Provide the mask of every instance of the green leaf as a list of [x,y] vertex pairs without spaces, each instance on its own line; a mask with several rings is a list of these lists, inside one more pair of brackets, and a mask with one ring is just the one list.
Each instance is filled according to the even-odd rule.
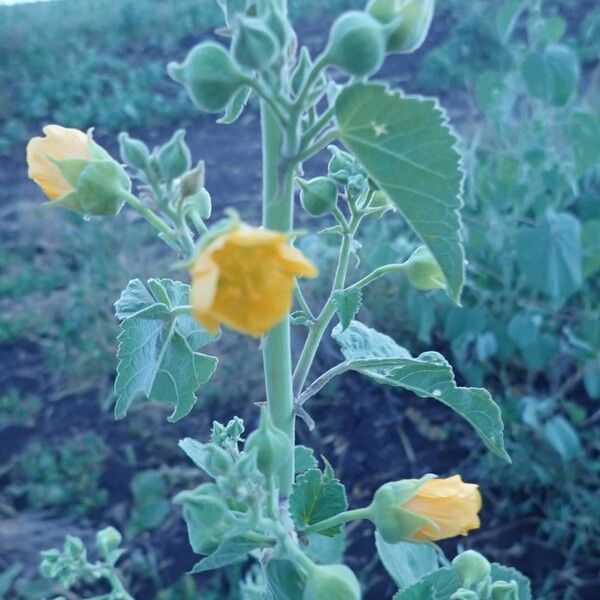
[[[316,468],[312,468],[299,475],[295,482],[289,499],[290,509],[294,523],[300,529],[327,519],[345,511],[348,506],[344,486],[336,479],[330,466],[328,464],[324,472]],[[340,527],[335,527],[321,532],[321,535],[334,536],[340,532]]]
[[[343,333],[339,327],[334,328],[332,335],[338,343],[350,369],[360,372],[380,383],[404,388],[413,392],[422,397],[432,398],[452,408],[472,425],[487,447],[503,459],[510,460],[504,447],[502,413],[486,389],[457,387],[452,369],[444,357],[436,352],[426,352],[414,358],[406,349],[398,345],[390,337],[355,321]],[[367,360],[375,362],[366,367],[360,363]],[[382,362],[382,366],[378,366],[377,361]]]
[[358,288],[353,289],[335,291],[333,295],[333,300],[343,331],[347,328],[355,317],[362,303],[362,291]]
[[191,573],[201,573],[207,571],[221,568],[225,566],[230,565],[244,561],[250,552],[259,547],[257,543],[246,539],[242,537],[235,537],[224,540],[213,553],[204,558],[194,565]]
[[24,566],[20,563],[17,563],[0,573],[0,597],[7,597],[8,592],[12,589],[13,583],[23,570]]
[[582,448],[579,436],[575,430],[567,420],[560,415],[556,415],[547,422],[544,426],[544,436],[548,442],[558,454],[564,462],[569,462],[581,454]]
[[166,497],[168,490],[164,477],[159,470],[147,470],[136,474],[131,483],[131,490],[135,501],[129,521],[129,525],[135,533],[154,529],[164,521],[170,512],[171,504]]
[[460,234],[461,222],[458,212],[462,205],[462,186],[464,175],[456,148],[457,138],[449,126],[446,114],[435,100],[403,95],[399,92],[390,92],[385,86],[377,84],[354,84],[344,89],[336,99],[335,107],[340,139],[355,155],[369,175],[388,196],[410,226],[427,246],[439,264],[444,274],[450,296],[458,302],[464,280],[464,251]]
[[528,578],[514,568],[504,566],[497,563],[491,563],[491,576],[493,582],[498,581],[514,581],[518,584],[519,595],[518,600],[531,600],[532,598],[531,587]]
[[576,113],[572,116],[568,127],[568,131],[575,158],[576,175],[580,176],[584,175],[587,171],[597,165],[600,160],[600,121],[592,115],[581,111]]
[[280,559],[273,559],[268,562],[266,569],[268,592],[268,600],[302,600],[304,584],[300,574],[291,561]]
[[525,0],[508,0],[496,11],[496,31],[500,40],[504,44],[506,44],[511,36],[521,14],[528,4]]
[[317,462],[312,449],[302,445],[296,445],[294,451],[294,456],[295,474],[297,475],[317,466]]
[[581,235],[583,254],[583,273],[586,278],[590,278],[600,270],[600,220],[591,220],[583,223]]
[[197,352],[201,347],[219,337],[209,334],[188,315],[172,315],[172,310],[189,303],[189,286],[169,279],[148,280],[148,289],[137,279],[130,282],[115,305],[117,317],[122,320],[119,338],[117,377],[115,383],[116,396],[115,417],[122,420],[133,402],[142,397],[175,405],[174,411],[167,420],[174,422],[188,414],[196,402],[195,392],[201,384],[206,383],[216,369],[217,358]]
[[566,46],[558,44],[548,45],[544,51],[536,51],[529,54],[525,59],[522,65],[521,72],[528,90],[533,96],[551,104],[559,106],[565,105],[575,93],[579,80],[579,65],[576,53]]
[[599,356],[584,363],[584,376],[583,380],[585,389],[589,396],[594,399],[600,399],[600,354]]
[[521,271],[533,288],[560,303],[564,301],[582,286],[582,270],[581,227],[579,221],[568,213],[546,214],[535,228],[523,227],[516,233],[517,262]]
[[438,553],[432,545],[405,541],[395,544],[388,544],[377,531],[375,537],[377,551],[385,569],[401,590],[415,583],[423,577],[439,568],[439,560]]
[[319,564],[336,564],[342,562],[345,545],[345,532],[342,528],[340,532],[332,537],[316,533],[312,533],[306,536],[307,544],[304,549],[307,555],[315,562]]
[[450,600],[451,595],[462,587],[458,576],[452,568],[443,568],[427,575],[418,582],[399,592],[393,597],[393,600]]

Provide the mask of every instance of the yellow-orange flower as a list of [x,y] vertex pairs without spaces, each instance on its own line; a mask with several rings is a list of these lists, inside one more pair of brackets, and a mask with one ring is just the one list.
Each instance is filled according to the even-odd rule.
[[459,474],[448,478],[428,479],[421,485],[416,493],[401,506],[404,509],[433,521],[438,527],[428,524],[423,525],[409,538],[418,541],[428,540],[433,541],[467,534],[470,530],[479,528],[480,522],[478,515],[482,505],[482,499],[477,485],[463,482]]
[[191,268],[191,301],[194,317],[210,332],[216,332],[221,323],[241,332],[254,336],[260,336],[281,321],[291,309],[295,276],[316,277],[317,268],[298,250],[289,245],[288,237],[283,233],[242,225],[214,239],[196,258]]
[[27,145],[28,176],[36,182],[50,199],[54,200],[62,197],[74,190],[73,186],[69,183],[53,160],[79,159],[86,160],[91,160],[90,137],[77,129],[67,128],[57,125],[48,125],[42,129],[46,137],[33,137]]

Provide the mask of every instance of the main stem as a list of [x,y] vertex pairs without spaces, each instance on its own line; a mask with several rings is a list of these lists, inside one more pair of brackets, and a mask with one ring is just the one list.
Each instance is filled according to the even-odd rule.
[[[285,318],[282,322],[268,332],[263,345],[263,359],[266,391],[268,407],[273,423],[287,435],[291,449],[289,462],[282,467],[279,473],[279,489],[284,496],[288,495],[292,488],[294,472],[293,448],[295,443],[295,425],[292,382],[292,369],[289,319]],[[261,101],[261,116],[263,159],[263,224],[265,228],[286,232],[291,231],[293,224],[293,168],[283,168],[281,152],[283,135],[279,122],[265,101]],[[280,0],[281,9],[286,9],[285,2]]]

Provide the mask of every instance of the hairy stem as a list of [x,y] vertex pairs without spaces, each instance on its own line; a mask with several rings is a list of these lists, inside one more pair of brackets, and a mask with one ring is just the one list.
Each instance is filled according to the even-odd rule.
[[325,530],[332,528],[354,520],[362,519],[366,519],[370,517],[370,507],[365,507],[344,512],[325,520],[306,527],[301,533],[302,535]]

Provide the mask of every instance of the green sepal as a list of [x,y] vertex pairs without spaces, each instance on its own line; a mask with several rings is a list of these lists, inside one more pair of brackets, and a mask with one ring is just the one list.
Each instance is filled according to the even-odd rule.
[[145,143],[140,140],[132,138],[125,132],[121,132],[118,137],[121,158],[123,162],[139,170],[143,170],[147,167],[150,154],[149,150]]
[[415,495],[423,484],[428,480],[435,478],[435,475],[428,474],[419,479],[412,479],[386,483],[379,488],[375,493],[371,504],[368,508],[369,514],[368,518],[373,522],[381,536],[387,543],[394,544],[408,539],[425,525],[430,525],[439,530],[439,527],[434,521],[411,512],[403,508],[403,504]]
[[419,290],[425,291],[439,289],[446,289],[446,281],[443,273],[438,263],[429,249],[425,246],[419,246],[404,264],[408,280],[413,287]]
[[254,17],[239,17],[238,24],[233,37],[231,52],[237,64],[244,69],[261,72],[269,68],[276,58],[279,48],[279,43],[262,18]]
[[183,491],[176,495],[173,501],[183,507],[183,515],[187,525],[189,541],[194,552],[198,554],[208,554],[215,551],[219,545],[227,536],[233,523],[233,517],[216,484],[210,483],[204,483],[190,491]]
[[369,76],[379,70],[383,63],[385,56],[386,37],[382,26],[376,19],[365,13],[357,11],[351,11],[341,15],[334,23],[332,27],[326,52],[326,58],[329,63],[338,67],[349,74],[359,77]]
[[185,134],[185,130],[179,128],[172,137],[158,152],[158,162],[161,173],[166,180],[170,182],[182,175],[191,168],[191,152],[184,140]]
[[287,435],[280,429],[275,426],[270,416],[268,409],[263,408],[261,412],[261,418],[259,428],[250,434],[245,444],[245,451],[256,450],[256,463],[259,470],[266,478],[275,475],[282,466],[289,461],[291,452]]

